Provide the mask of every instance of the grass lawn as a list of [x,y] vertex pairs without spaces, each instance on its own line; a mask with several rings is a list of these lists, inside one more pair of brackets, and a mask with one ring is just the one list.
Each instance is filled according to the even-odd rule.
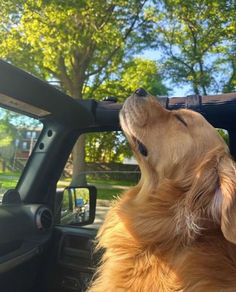
[[20,173],[16,172],[0,172],[0,179],[1,187],[2,189],[6,189],[15,188],[16,185],[20,176]]
[[[112,188],[100,188],[98,184],[96,185],[97,189],[97,199],[110,200],[116,199],[114,198],[118,196],[116,195],[120,195],[123,191],[122,189]],[[67,185],[60,184],[56,186],[59,187],[66,187]]]
[[0,176],[5,176],[10,177],[14,176],[12,177],[20,177],[21,173],[19,172],[0,172]]
[[[137,182],[124,181],[116,180],[101,179],[97,179],[87,178],[87,182],[91,184],[93,183],[100,184],[114,185],[129,186],[133,186],[137,184]],[[71,180],[71,178],[65,178],[61,177],[60,181],[70,182]]]
[[89,183],[104,184],[112,185],[129,186],[133,186],[137,183],[133,182],[125,181],[114,180],[98,179],[92,179],[88,178],[87,180]]
[[15,188],[16,185],[18,181],[18,179],[8,179],[0,178],[1,188],[6,189]]
[[112,200],[116,198],[116,197],[122,193],[123,193],[123,190],[119,189],[111,189],[97,188],[97,198],[99,199],[108,200]]
[[[96,184],[97,190],[97,198],[99,199],[108,200],[112,200],[114,199],[124,191],[124,190],[116,188],[111,186],[131,186],[136,184],[131,182],[125,181],[112,180],[100,179],[88,179],[88,183],[92,184]],[[15,179],[21,175],[18,173],[1,173],[0,171],[0,183],[2,184],[1,188],[4,189],[8,189],[13,188],[16,186],[18,179]],[[62,183],[65,182],[70,182],[72,178],[63,178],[61,182],[56,186],[59,187],[64,187],[68,186],[68,183]],[[103,186],[107,184],[107,188]],[[100,184],[101,186],[98,185]]]
[[[97,192],[97,198],[99,199],[108,200],[112,200],[116,198],[119,195],[124,192],[124,190],[116,188],[116,187],[113,188],[112,186],[130,186],[134,185],[134,183],[125,181],[108,180],[102,179],[88,179],[88,183],[91,184],[96,184]],[[62,179],[62,181],[56,186],[59,187],[65,187],[69,185],[65,183],[63,185],[63,182],[68,182],[72,179]],[[107,187],[103,187],[106,185],[107,185]],[[100,184],[101,186],[98,185]]]

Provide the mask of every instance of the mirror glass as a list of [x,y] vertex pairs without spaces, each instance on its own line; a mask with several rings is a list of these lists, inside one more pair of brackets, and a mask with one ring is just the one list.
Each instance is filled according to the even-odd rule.
[[89,207],[90,192],[88,188],[84,187],[69,187],[64,190],[63,197],[61,212],[61,223],[64,224],[80,224],[88,221],[90,216],[90,205]]

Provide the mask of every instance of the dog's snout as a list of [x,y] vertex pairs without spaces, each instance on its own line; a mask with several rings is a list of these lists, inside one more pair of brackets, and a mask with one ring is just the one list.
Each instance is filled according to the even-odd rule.
[[136,95],[142,97],[146,97],[147,96],[147,92],[142,88],[138,88],[135,92]]

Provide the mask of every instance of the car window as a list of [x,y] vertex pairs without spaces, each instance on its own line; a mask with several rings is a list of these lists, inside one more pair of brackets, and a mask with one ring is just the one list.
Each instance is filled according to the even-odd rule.
[[16,113],[12,111],[0,107],[0,203],[1,205],[3,194],[9,189],[14,189],[25,166],[27,161],[32,153],[34,146],[39,136],[42,129],[42,123],[37,120],[21,114]]
[[[91,133],[86,135],[85,158],[86,164],[84,172],[80,175],[85,175],[86,181],[88,185],[94,185],[97,189],[97,209],[95,223],[99,220],[102,224],[103,218],[100,211],[107,211],[112,201],[131,186],[137,185],[140,177],[140,170],[136,161],[132,155],[132,152],[126,139],[121,131],[113,132]],[[72,152],[67,162],[61,177],[57,185],[58,189],[62,189],[69,186],[72,180],[73,168],[73,152]],[[78,217],[78,208],[74,208],[71,204],[71,210],[69,210],[68,198],[66,194],[63,197],[61,213],[61,224],[71,223],[72,217]],[[82,198],[74,198],[75,201]]]

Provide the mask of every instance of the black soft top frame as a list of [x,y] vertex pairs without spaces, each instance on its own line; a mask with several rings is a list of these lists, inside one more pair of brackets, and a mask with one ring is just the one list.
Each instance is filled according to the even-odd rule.
[[[98,102],[94,99],[86,100],[75,100],[47,83],[41,80],[12,65],[0,60],[0,104],[4,107],[22,112],[40,119],[50,116],[62,123],[66,123],[75,128],[95,128],[110,127],[111,130],[119,129],[119,122],[118,115],[122,105],[109,101]],[[203,96],[193,95],[184,97],[162,98],[158,98],[159,102],[166,108],[170,110],[174,110],[182,108],[188,108],[200,112],[213,126],[230,130],[234,130],[236,123],[236,92],[226,94]]]

